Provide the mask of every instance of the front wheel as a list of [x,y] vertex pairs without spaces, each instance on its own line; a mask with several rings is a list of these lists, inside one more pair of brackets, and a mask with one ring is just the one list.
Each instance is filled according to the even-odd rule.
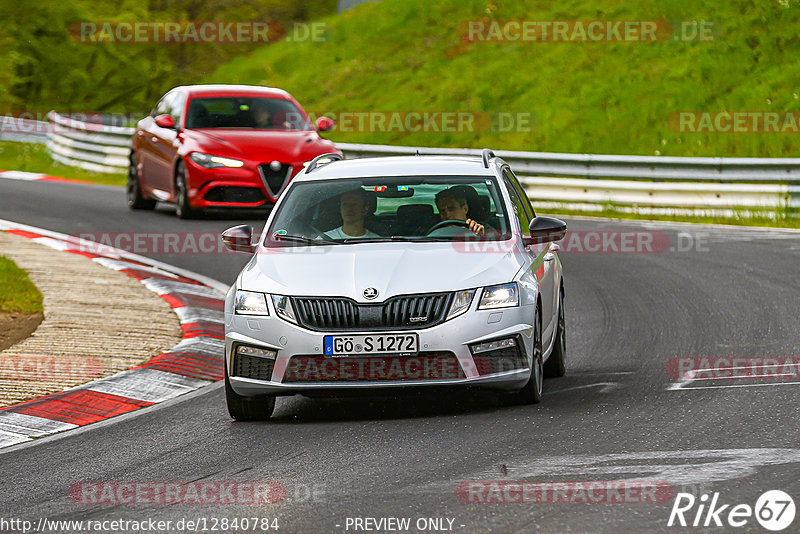
[[129,164],[127,176],[126,191],[126,202],[129,208],[133,210],[151,210],[155,207],[156,203],[154,199],[145,198],[142,194],[138,171],[138,164],[135,152],[131,152],[129,159]]
[[564,311],[564,294],[563,289],[560,291],[557,325],[557,329],[555,337],[554,346],[551,354],[544,366],[544,376],[547,378],[561,377],[565,375],[566,371],[566,341]]
[[251,397],[242,396],[236,393],[231,386],[227,371],[227,363],[224,378],[226,401],[229,414],[232,418],[238,421],[259,421],[268,420],[273,414],[276,402],[276,399],[274,395]]
[[198,212],[191,207],[189,200],[189,193],[185,164],[180,160],[176,168],[175,188],[176,215],[181,219],[190,219],[196,217]]
[[508,396],[505,400],[512,404],[537,404],[542,400],[543,378],[542,346],[541,325],[541,321],[538,308],[534,320],[534,329],[533,350],[531,368],[531,374],[529,380],[521,390]]

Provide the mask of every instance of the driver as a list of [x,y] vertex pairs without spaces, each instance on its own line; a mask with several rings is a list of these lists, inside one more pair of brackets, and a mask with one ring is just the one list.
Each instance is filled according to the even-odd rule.
[[483,234],[485,230],[483,225],[466,217],[469,210],[467,200],[463,192],[455,187],[451,187],[436,194],[435,201],[438,210],[442,221],[449,220],[454,220],[465,221],[471,231],[476,234]]
[[343,193],[340,197],[340,212],[343,222],[342,226],[326,232],[325,236],[332,239],[345,239],[355,237],[378,238],[379,235],[367,229],[364,224],[364,220],[370,209],[366,191],[360,188]]
[[258,100],[254,100],[252,107],[252,114],[255,124],[255,128],[264,129],[269,129],[272,125],[272,117],[266,104]]

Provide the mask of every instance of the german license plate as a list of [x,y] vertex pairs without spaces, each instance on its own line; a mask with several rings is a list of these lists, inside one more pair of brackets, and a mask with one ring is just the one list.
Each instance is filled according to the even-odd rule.
[[414,354],[419,351],[417,334],[380,334],[376,335],[358,335],[324,336],[324,354],[330,356],[358,355],[371,354]]

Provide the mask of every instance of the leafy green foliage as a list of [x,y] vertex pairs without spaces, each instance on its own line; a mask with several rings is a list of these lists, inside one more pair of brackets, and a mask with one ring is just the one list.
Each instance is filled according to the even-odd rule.
[[256,47],[255,43],[179,42],[175,43],[87,42],[80,38],[80,22],[101,22],[172,21],[278,21],[285,25],[332,12],[336,0],[237,0],[223,3],[210,0],[157,0],[149,2],[98,0],[46,0],[42,2],[0,2],[0,20],[7,21],[0,42],[0,105],[3,112],[29,110],[129,112],[149,111],[158,97],[174,86],[199,82],[221,64]]
[[[309,111],[317,114],[372,110],[508,112],[530,113],[534,122],[529,130],[421,133],[407,132],[331,132],[333,141],[433,146],[458,146],[562,152],[763,157],[797,156],[799,133],[686,133],[669,126],[670,114],[682,111],[800,111],[800,66],[796,61],[800,48],[800,21],[798,0],[679,0],[599,1],[489,0],[382,0],[327,19],[330,39],[325,42],[280,43],[232,60],[209,77],[209,81],[279,86],[291,92]],[[713,21],[713,41],[614,42],[462,42],[466,21],[475,20],[618,20]]]

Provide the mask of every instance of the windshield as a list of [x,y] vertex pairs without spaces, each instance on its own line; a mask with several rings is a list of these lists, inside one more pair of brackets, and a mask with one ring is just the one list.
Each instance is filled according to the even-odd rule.
[[459,239],[505,240],[510,237],[508,220],[495,177],[482,176],[415,176],[411,177],[376,177],[329,180],[294,184],[288,191],[270,227],[265,246],[286,246],[294,243],[311,244],[338,244],[389,241],[437,241]]
[[187,114],[186,125],[187,129],[210,128],[241,128],[275,130],[308,130],[312,129],[302,112],[289,100],[274,98],[242,96],[229,97],[192,98]]

